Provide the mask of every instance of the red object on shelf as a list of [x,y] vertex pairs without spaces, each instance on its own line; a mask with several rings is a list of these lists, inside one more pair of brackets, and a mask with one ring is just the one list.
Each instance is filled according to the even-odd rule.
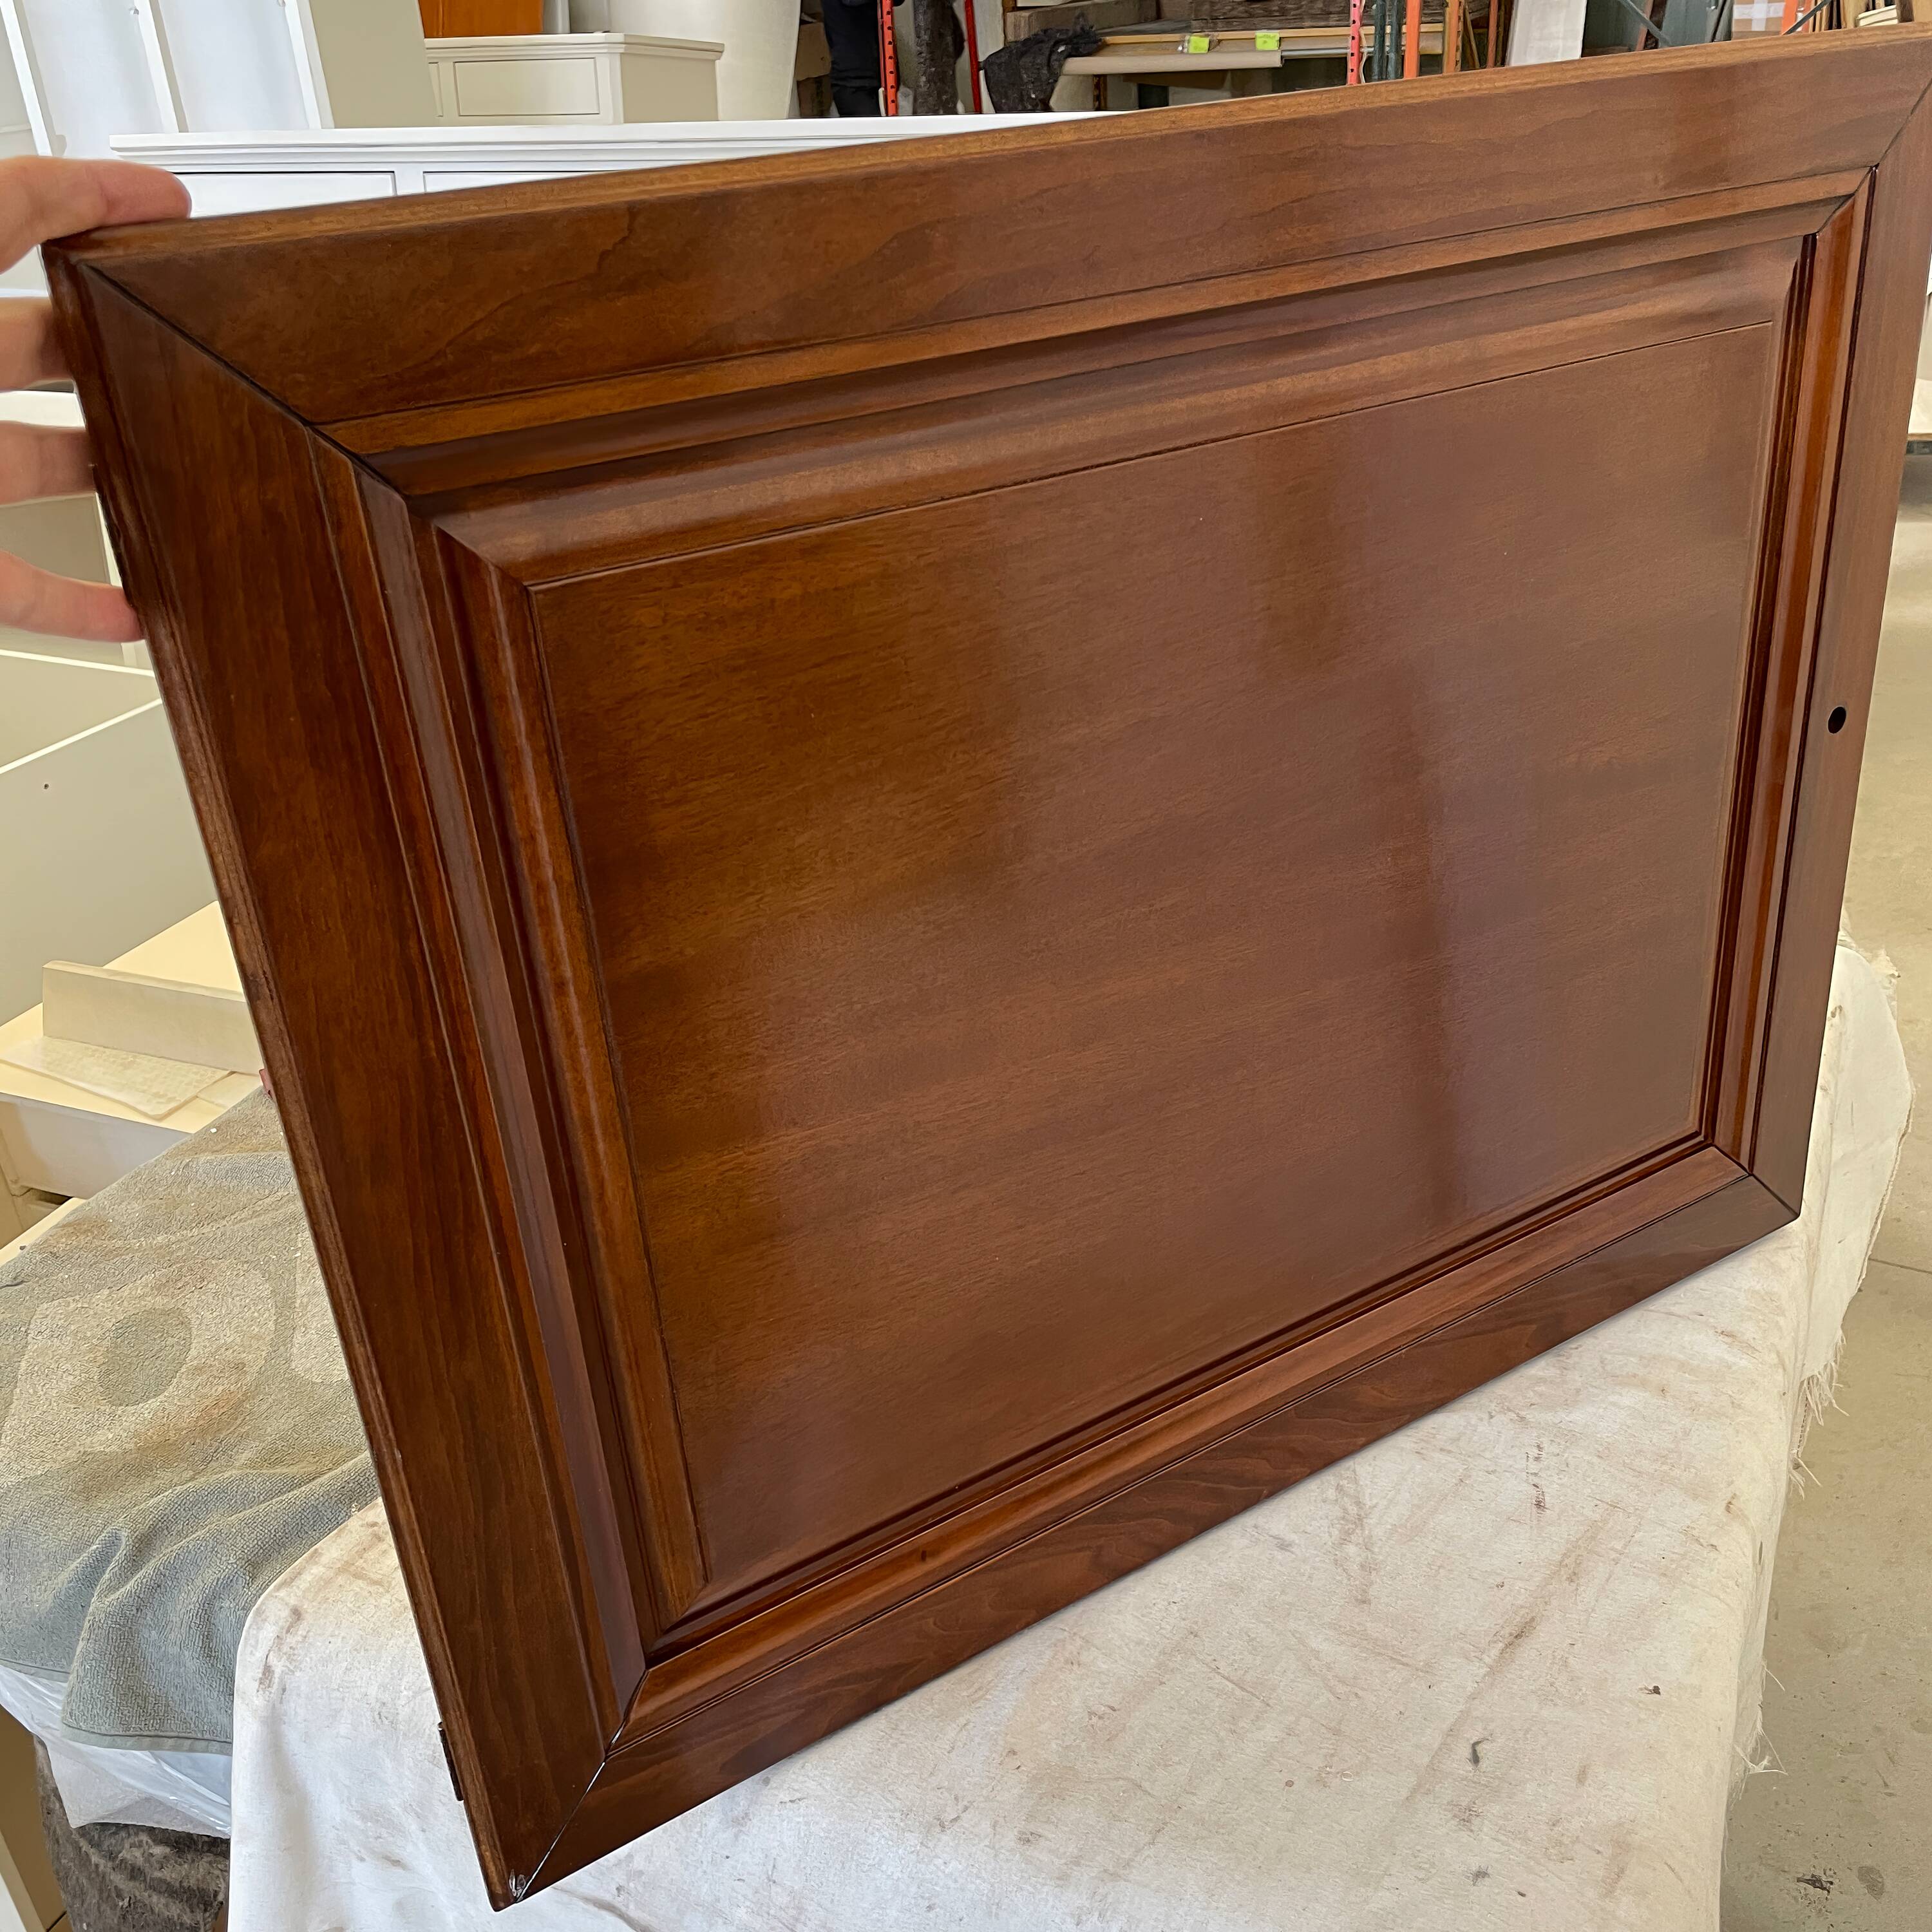
[[1364,0],[1351,0],[1349,25],[1350,29],[1346,82],[1349,85],[1360,84],[1362,81],[1363,30]]
[[878,0],[880,62],[884,114],[896,117],[898,112],[898,87],[896,64],[896,52],[892,20],[893,0]]
[[975,0],[961,0],[968,56],[970,70],[974,112],[982,115],[986,111],[975,14]]

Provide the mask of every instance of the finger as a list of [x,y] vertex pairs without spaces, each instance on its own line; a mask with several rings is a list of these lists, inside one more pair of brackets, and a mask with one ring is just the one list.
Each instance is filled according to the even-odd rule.
[[90,443],[84,430],[0,422],[0,502],[16,502],[88,494],[94,488]]
[[[95,226],[184,216],[190,212],[188,191],[175,177],[163,170],[119,161],[58,160],[41,157],[23,157],[0,162],[0,268],[12,265],[40,242]],[[61,377],[68,373],[54,338],[50,305],[45,300],[22,298],[0,304],[0,388],[25,386]]]
[[22,388],[58,379],[68,374],[55,338],[50,303],[41,298],[19,298],[0,300],[0,389]]
[[162,170],[118,160],[62,160],[45,157],[21,157],[0,164],[0,266],[10,266],[42,242],[105,225],[183,217],[189,210],[188,192],[175,177]]
[[35,633],[97,641],[127,643],[143,635],[141,626],[121,591],[112,586],[80,582],[42,571],[11,556],[0,552],[0,624]]

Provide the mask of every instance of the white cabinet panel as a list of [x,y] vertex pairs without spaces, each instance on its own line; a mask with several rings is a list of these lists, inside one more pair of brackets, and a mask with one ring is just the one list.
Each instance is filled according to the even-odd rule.
[[523,118],[534,116],[596,118],[600,112],[598,63],[592,57],[584,56],[564,58],[458,60],[451,64],[455,118],[466,119]]
[[568,178],[575,172],[511,170],[425,170],[423,179],[426,191],[451,191],[496,186],[520,182]]
[[102,964],[211,901],[214,887],[174,747],[152,675],[114,668],[0,652],[0,713],[16,727],[0,769],[0,1014],[18,1013],[38,1002],[42,967],[50,958]]
[[398,191],[393,172],[291,171],[286,173],[244,174],[212,172],[199,173],[182,170],[178,176],[188,188],[195,214],[210,215],[392,196]]

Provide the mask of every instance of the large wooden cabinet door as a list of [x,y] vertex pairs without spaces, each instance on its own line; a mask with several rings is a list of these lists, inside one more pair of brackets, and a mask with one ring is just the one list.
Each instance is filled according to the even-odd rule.
[[500,1903],[541,1886],[1324,1464],[1788,1220],[1798,1204],[1932,224],[1932,34],[1903,30],[1336,92],[778,160],[118,232],[49,251],[129,584],[147,620],[332,1291],[486,1874]]

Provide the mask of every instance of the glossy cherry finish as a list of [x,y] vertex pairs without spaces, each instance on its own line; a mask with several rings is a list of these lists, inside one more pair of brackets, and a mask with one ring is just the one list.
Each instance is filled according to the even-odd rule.
[[145,615],[272,1065],[493,1896],[518,1898],[1263,1496],[1790,1218],[1798,1200],[1932,223],[1932,35],[1909,30],[1360,90],[788,160],[125,232],[48,251],[129,584]]

